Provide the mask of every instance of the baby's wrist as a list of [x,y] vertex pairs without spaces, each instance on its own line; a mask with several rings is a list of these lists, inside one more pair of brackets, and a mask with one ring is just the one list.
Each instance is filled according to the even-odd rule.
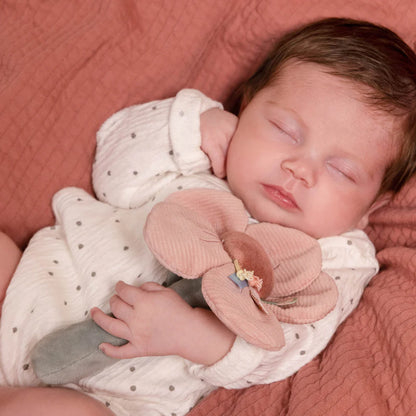
[[223,358],[230,351],[235,339],[235,334],[230,331],[210,310],[199,308],[194,308],[192,322],[187,329],[186,337],[182,338],[186,340],[181,346],[180,356],[195,363],[205,365],[211,365]]

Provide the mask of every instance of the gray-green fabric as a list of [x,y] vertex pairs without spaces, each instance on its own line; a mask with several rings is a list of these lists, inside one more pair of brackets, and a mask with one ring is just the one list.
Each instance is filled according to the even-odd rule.
[[[80,379],[97,374],[105,368],[113,364],[119,360],[107,356],[98,349],[99,345],[104,342],[119,346],[126,344],[126,340],[114,336],[101,329],[93,320],[89,319],[55,331],[41,339],[35,346],[31,354],[32,365],[35,373],[40,380],[49,385],[59,385],[78,382]],[[189,304],[194,307],[208,308],[201,291],[201,279],[182,279],[173,275],[166,284],[174,290]]]

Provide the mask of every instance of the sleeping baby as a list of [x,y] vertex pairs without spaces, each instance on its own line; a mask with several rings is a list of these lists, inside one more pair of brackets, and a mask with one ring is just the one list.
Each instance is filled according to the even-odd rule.
[[[35,408],[53,393],[58,400],[50,402],[50,414],[68,405],[74,413],[107,415],[185,415],[202,397],[218,387],[244,388],[254,384],[269,383],[289,377],[323,350],[338,327],[356,307],[364,289],[378,270],[375,249],[363,230],[371,213],[386,203],[414,173],[416,149],[414,102],[416,98],[416,56],[393,32],[373,24],[346,19],[325,19],[292,31],[280,39],[264,63],[240,90],[238,118],[198,90],[183,89],[175,97],[125,108],[112,116],[99,128],[93,174],[95,197],[78,188],[64,188],[52,200],[57,223],[36,233],[22,257],[7,290],[2,312],[0,334],[0,391],[8,391],[13,411]],[[24,389],[33,393],[25,401],[13,400]],[[64,383],[69,389],[43,388],[45,383]],[[82,343],[73,337],[84,332]]]

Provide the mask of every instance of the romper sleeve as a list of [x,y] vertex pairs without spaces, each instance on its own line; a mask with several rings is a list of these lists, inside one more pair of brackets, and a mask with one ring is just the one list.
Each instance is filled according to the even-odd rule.
[[324,318],[311,324],[296,325],[292,324],[282,324],[285,336],[286,345],[279,351],[267,351],[249,344],[238,336],[229,353],[218,362],[208,367],[196,364],[190,364],[190,371],[197,376],[216,386],[221,386],[227,388],[244,388],[254,384],[267,384],[287,378],[309,362],[325,348],[338,327],[355,308],[358,304],[365,287],[377,272],[379,267],[376,259],[374,247],[364,232],[360,230],[355,230],[339,236],[326,238],[319,240],[321,246],[323,268],[334,280],[337,286],[339,295],[336,307]]
[[124,208],[136,208],[146,203],[162,188],[168,183],[180,176],[209,171],[210,167],[209,159],[201,149],[200,114],[211,108],[222,108],[221,104],[210,99],[197,90],[186,89],[179,92],[176,97],[128,107],[116,113],[103,123],[97,134],[97,142],[96,155],[93,167],[93,185],[97,198],[114,206]]

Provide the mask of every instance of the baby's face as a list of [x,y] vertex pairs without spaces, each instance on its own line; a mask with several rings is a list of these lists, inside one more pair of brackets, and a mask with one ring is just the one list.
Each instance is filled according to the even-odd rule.
[[292,62],[283,68],[276,82],[260,91],[242,111],[236,131],[231,142],[227,158],[227,179],[232,190],[244,203],[251,215],[259,221],[275,223],[301,230],[316,238],[339,234],[354,228],[365,226],[368,214],[377,205],[373,203],[379,190],[385,170],[396,152],[392,137],[395,125],[393,117],[374,111],[360,99],[360,93],[356,85],[324,72],[324,68],[316,64]]

